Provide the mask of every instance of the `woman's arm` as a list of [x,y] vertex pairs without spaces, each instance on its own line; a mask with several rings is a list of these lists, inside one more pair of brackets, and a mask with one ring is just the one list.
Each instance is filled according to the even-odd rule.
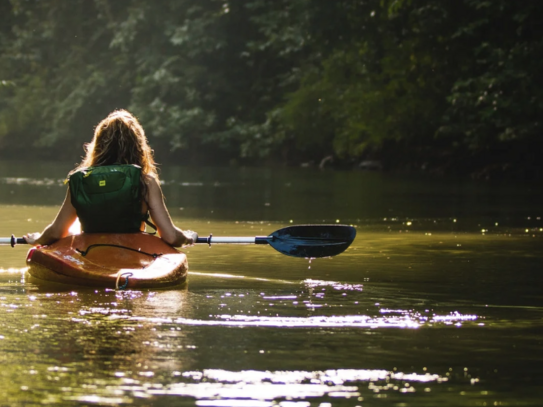
[[147,185],[148,189],[147,194],[147,201],[149,208],[150,215],[154,223],[157,227],[158,232],[161,238],[167,243],[175,247],[180,247],[184,245],[189,245],[194,243],[193,238],[193,233],[189,231],[184,231],[176,227],[173,223],[165,204],[161,188],[157,180],[151,176],[147,176]]
[[75,209],[71,203],[69,188],[68,190],[64,202],[53,222],[44,229],[42,233],[37,232],[35,233],[30,233],[23,236],[27,243],[34,245],[47,245],[69,235],[69,229],[77,217]]

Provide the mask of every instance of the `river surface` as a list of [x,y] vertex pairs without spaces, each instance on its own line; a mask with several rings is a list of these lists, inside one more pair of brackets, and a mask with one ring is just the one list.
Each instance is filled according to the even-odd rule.
[[[346,252],[330,259],[307,260],[284,256],[270,247],[250,245],[197,245],[186,250],[191,268],[187,285],[177,289],[129,291],[34,284],[25,273],[26,246],[0,247],[0,406],[73,405],[317,407],[346,406],[538,406],[543,404],[543,298],[542,283],[543,193],[540,185],[425,179],[364,172],[320,172],[316,170],[228,169],[167,167],[161,173],[167,204],[177,225],[205,236],[263,236],[290,224],[326,223],[355,225],[358,237]],[[0,237],[40,230],[52,220],[65,194],[64,178],[71,164],[0,162]]]

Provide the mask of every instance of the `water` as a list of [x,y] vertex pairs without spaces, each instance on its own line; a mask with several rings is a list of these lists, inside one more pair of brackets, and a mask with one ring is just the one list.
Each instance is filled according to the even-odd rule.
[[[0,248],[0,405],[21,406],[43,405],[232,406],[537,406],[541,404],[543,309],[541,289],[543,196],[539,187],[519,184],[478,184],[467,181],[426,180],[371,173],[282,170],[191,169],[171,167],[162,172],[167,203],[177,224],[198,231],[202,236],[262,236],[289,224],[338,222],[357,226],[358,236],[351,248],[336,258],[309,260],[286,257],[265,246],[200,245],[187,249],[190,266],[189,283],[181,289],[130,291],[35,285],[24,272],[25,246]],[[52,220],[66,191],[61,181],[71,165],[44,163],[0,163],[0,236],[40,230]]]

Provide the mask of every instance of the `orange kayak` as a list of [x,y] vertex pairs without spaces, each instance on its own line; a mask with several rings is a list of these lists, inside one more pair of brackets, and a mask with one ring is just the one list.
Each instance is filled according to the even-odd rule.
[[127,289],[168,287],[178,285],[186,281],[188,270],[188,262],[185,254],[178,251],[164,242],[158,237],[143,233],[119,234],[85,233],[64,238],[48,246],[34,247],[29,250],[26,260],[29,274],[36,279],[75,285]]

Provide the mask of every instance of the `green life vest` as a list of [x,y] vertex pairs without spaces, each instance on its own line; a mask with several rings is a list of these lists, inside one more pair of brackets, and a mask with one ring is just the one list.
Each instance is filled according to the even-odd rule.
[[142,214],[142,200],[140,188],[141,167],[134,165],[111,165],[107,166],[90,167],[80,170],[70,175],[69,184],[72,204],[76,210],[84,232],[91,233],[134,233],[141,231],[141,223],[147,220],[148,214]]

